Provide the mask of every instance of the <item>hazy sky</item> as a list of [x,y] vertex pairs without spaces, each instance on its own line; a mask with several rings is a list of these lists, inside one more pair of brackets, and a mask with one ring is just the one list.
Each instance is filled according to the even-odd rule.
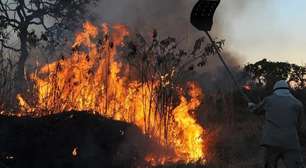
[[[222,31],[217,36],[222,36],[227,40],[226,47],[236,53],[245,61],[253,62],[262,58],[266,58],[277,61],[287,61],[302,64],[306,64],[306,0],[227,0],[223,0],[216,13],[218,21],[222,26]],[[238,9],[237,4],[238,1],[244,2]]]
[[[243,63],[258,61],[259,59],[266,58],[276,61],[287,61],[302,64],[306,63],[306,0],[221,0],[221,3],[216,12],[214,30],[213,35],[226,40],[226,48],[236,56],[240,58]],[[192,36],[197,37],[203,34],[194,29],[189,22],[189,18],[191,10],[194,5],[198,0],[100,0],[100,4],[97,8],[101,21],[125,23],[137,29],[147,31],[156,28],[165,35],[171,35],[182,36],[178,38],[187,39]]]
[[[306,0],[221,0],[221,3],[216,12],[213,35],[226,40],[226,44],[225,48],[241,59],[242,63],[258,61],[259,59],[266,58],[276,61],[287,61],[302,64],[306,64]],[[176,36],[182,36],[178,39],[186,39],[187,43],[191,41],[187,38],[203,35],[194,29],[189,22],[189,18],[191,10],[194,5],[198,0],[100,0],[98,5],[92,10],[97,12],[98,22],[109,22],[124,23],[141,31],[149,31],[156,27],[163,35]]]

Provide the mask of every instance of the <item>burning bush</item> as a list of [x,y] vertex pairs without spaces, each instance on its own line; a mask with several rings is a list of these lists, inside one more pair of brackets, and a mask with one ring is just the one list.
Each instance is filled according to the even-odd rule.
[[117,25],[109,26],[105,24],[100,28],[96,27],[87,21],[84,25],[84,30],[76,35],[75,42],[72,46],[72,55],[44,66],[36,73],[31,74],[30,79],[34,81],[37,99],[28,103],[21,95],[17,96],[21,111],[33,112],[41,115],[72,110],[85,111],[92,111],[106,117],[134,124],[140,128],[142,132],[164,147],[163,151],[154,151],[145,158],[152,164],[162,164],[168,162],[182,162],[187,163],[199,161],[203,163],[206,155],[204,137],[206,132],[198,123],[193,114],[200,105],[203,97],[202,90],[195,82],[187,82],[182,79],[183,73],[194,69],[193,63],[200,67],[205,65],[207,56],[212,55],[214,51],[204,43],[204,38],[197,40],[194,49],[189,53],[179,48],[175,39],[171,38],[159,41],[155,30],[150,41],[146,41],[144,37],[138,34],[131,38],[127,38],[130,34],[125,25]]

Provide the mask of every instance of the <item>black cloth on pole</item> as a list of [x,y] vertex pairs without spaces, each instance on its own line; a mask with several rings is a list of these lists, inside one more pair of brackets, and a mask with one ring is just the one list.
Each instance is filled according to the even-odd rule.
[[220,2],[220,0],[199,0],[195,6],[194,7],[191,14],[191,24],[199,30],[204,31],[210,31],[212,27],[213,23],[213,17],[216,10]]

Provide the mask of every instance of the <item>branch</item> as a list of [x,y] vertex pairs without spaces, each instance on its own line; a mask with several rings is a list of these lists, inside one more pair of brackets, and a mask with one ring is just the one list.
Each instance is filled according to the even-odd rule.
[[38,18],[39,19],[48,13],[48,10],[46,9],[37,9],[39,10],[34,10],[30,11],[32,12],[32,14],[27,16],[27,20],[30,21],[31,21]]
[[33,21],[30,21],[29,24],[40,25],[43,23],[41,21],[37,22]]
[[36,10],[32,9],[34,8],[29,9],[31,8],[26,8],[29,13],[30,13],[32,14],[28,15],[27,20],[31,21],[32,20],[37,18],[42,20],[41,18],[47,14],[50,13],[50,9],[53,8],[58,10],[62,10],[60,8],[53,4],[46,1],[40,1],[38,2],[33,2],[32,1],[31,6],[33,3],[36,8]]
[[45,30],[48,30],[49,29],[45,24],[43,17],[41,18],[40,19],[41,25],[43,26]]
[[18,29],[18,25],[21,23],[19,22],[15,19],[11,19],[4,16],[1,16],[0,14],[0,21],[5,23],[10,26],[16,29]]
[[20,52],[22,50],[20,49],[16,49],[18,48],[11,47],[5,44],[5,41],[1,39],[0,42],[3,47],[7,49],[12,50],[16,52]]
[[20,4],[16,7],[16,12],[17,12],[19,19],[20,17],[21,22],[24,22],[25,21],[25,17],[23,16],[21,11],[22,9],[20,8],[22,8]]
[[4,14],[5,14],[6,17],[9,18],[9,16],[6,8],[8,8],[7,1],[4,5],[2,1],[0,1],[0,8],[1,6],[0,11]]
[[19,0],[21,4],[21,11],[24,17],[27,18],[27,16],[25,10],[26,5],[24,1],[25,0]]

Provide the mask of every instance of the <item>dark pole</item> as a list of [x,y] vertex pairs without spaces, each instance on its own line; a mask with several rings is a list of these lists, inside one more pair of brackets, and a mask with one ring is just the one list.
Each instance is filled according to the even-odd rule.
[[232,72],[228,66],[227,65],[220,52],[219,48],[217,47],[215,42],[210,35],[209,32],[211,30],[213,23],[213,17],[216,10],[221,0],[199,0],[196,4],[192,10],[190,21],[192,25],[196,28],[201,31],[204,31],[210,40],[220,60],[224,66],[230,77],[239,91],[240,93],[247,102],[251,102],[247,95],[242,91]]
[[223,58],[223,57],[220,52],[218,47],[216,46],[215,42],[212,38],[208,31],[204,31],[210,40],[220,60],[224,66],[229,75],[233,82],[235,86],[236,86],[240,93],[247,102],[251,102],[247,95],[242,91],[232,72],[228,66]]

